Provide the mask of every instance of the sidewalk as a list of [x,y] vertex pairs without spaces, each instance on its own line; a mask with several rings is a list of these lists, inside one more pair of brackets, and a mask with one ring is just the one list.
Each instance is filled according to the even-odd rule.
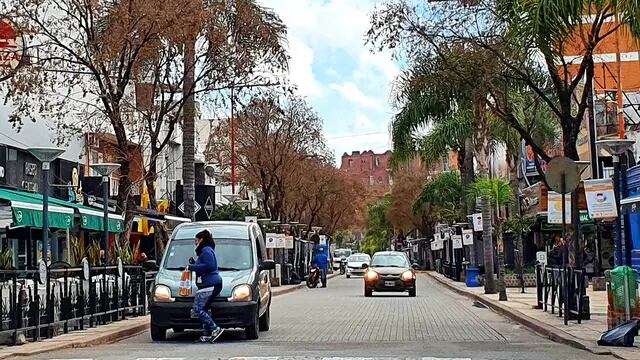
[[[0,347],[0,360],[7,359],[12,359],[22,356],[31,356],[48,352],[71,348],[81,348],[116,342],[125,338],[133,336],[148,330],[150,323],[150,317],[147,315],[116,322],[81,331],[75,331],[48,339],[36,342],[29,342],[22,345],[12,346]],[[300,285],[286,285],[272,288],[272,296],[276,297],[287,294],[307,286],[304,281]],[[340,274],[332,274],[327,276],[328,280]]]
[[522,294],[520,288],[507,288],[508,301],[504,302],[498,301],[498,294],[486,295],[483,287],[468,288],[463,282],[455,282],[436,272],[427,272],[428,275],[454,291],[479,301],[493,310],[520,323],[534,331],[554,341],[559,342],[597,354],[605,355],[610,354],[621,359],[635,360],[640,359],[640,349],[637,345],[633,348],[611,347],[601,347],[597,345],[597,341],[602,333],[607,330],[607,300],[605,291],[594,292],[588,290],[591,304],[591,320],[582,320],[582,324],[570,320],[568,325],[564,325],[563,319],[556,314],[536,309],[537,297],[535,288],[526,288],[526,293]]
[[21,356],[31,356],[47,352],[71,348],[80,348],[115,342],[128,337],[135,335],[148,329],[150,322],[149,316],[138,317],[112,323],[80,331],[75,331],[48,339],[16,346],[8,346],[0,349],[0,359],[12,359]]

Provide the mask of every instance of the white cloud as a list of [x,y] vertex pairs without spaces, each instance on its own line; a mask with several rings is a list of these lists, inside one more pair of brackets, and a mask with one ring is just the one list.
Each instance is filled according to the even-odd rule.
[[321,87],[314,75],[313,70],[314,51],[309,47],[296,39],[290,40],[290,50],[292,57],[290,64],[290,76],[293,82],[296,83],[301,94],[310,97],[318,97],[322,95]]
[[346,83],[339,84],[333,83],[328,87],[339,92],[344,98],[362,108],[369,108],[377,110],[383,110],[379,102],[370,97],[369,97],[362,92],[355,83],[351,82],[344,82]]

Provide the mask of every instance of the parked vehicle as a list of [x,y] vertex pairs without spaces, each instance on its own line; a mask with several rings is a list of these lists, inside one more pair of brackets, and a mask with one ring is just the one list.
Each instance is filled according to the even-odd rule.
[[363,267],[364,264],[369,265],[371,258],[368,254],[352,254],[347,260],[346,273],[346,277],[349,278],[353,275],[364,275],[365,271],[366,271]]
[[316,266],[310,269],[309,273],[306,277],[306,284],[308,288],[315,288],[317,287],[320,280],[320,268]]
[[[175,331],[202,328],[199,319],[191,318],[190,313],[193,303],[193,295],[179,296],[178,289],[182,272],[188,264],[188,258],[194,255],[194,236],[203,229],[209,229],[215,240],[219,273],[223,279],[223,288],[219,295],[211,301],[211,310],[214,321],[222,328],[243,328],[247,339],[257,339],[260,331],[268,331],[270,326],[271,291],[269,270],[275,269],[275,262],[266,259],[266,248],[260,228],[255,223],[233,222],[200,222],[180,224],[174,231],[168,243],[156,277],[149,308],[151,315],[151,336],[154,341],[165,340],[167,329],[171,328]],[[192,294],[198,291],[193,283]]]
[[364,276],[364,291],[365,297],[370,297],[374,291],[379,292],[408,292],[410,297],[416,297],[416,275],[415,270],[419,266],[416,264],[411,265],[409,259],[405,253],[393,251],[380,252],[375,253],[371,260],[370,264],[363,264],[361,268],[366,269]]

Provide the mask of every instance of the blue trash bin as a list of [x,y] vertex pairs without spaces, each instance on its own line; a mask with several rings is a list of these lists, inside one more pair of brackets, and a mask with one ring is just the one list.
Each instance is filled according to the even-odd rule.
[[470,267],[466,269],[466,286],[469,287],[479,287],[480,285],[478,280],[479,272],[479,268],[475,267]]

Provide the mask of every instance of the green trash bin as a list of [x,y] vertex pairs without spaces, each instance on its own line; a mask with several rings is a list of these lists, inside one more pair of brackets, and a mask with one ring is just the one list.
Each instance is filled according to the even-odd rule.
[[621,312],[625,312],[625,298],[628,299],[629,308],[633,309],[637,306],[638,276],[637,272],[633,268],[626,266],[620,266],[610,271],[611,283],[611,289],[613,293],[614,303],[614,311]]

